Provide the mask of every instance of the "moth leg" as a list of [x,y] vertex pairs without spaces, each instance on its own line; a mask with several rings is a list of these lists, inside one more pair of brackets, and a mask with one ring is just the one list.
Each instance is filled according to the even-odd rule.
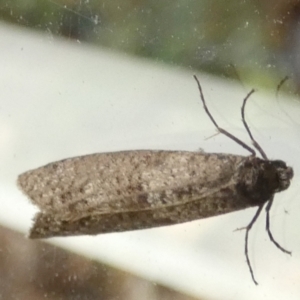
[[244,98],[242,107],[241,112],[242,116],[242,120],[245,128],[251,140],[253,145],[259,152],[265,160],[269,160],[268,159],[265,153],[261,147],[258,143],[254,138],[247,123],[245,119],[245,106],[247,102],[247,101],[250,96],[254,91],[255,90],[251,90],[245,98]]
[[[224,129],[220,127],[219,126],[209,111],[206,105],[206,104],[202,90],[200,83],[196,75],[194,75],[194,79],[195,79],[198,85],[198,90],[199,88],[200,95],[205,111],[219,132],[223,134],[233,140],[241,146],[247,150],[254,156],[256,155],[255,151],[241,140],[234,136]],[[249,97],[254,91],[253,89],[247,96],[246,98],[250,98]]]
[[290,256],[292,253],[292,252],[285,249],[275,240],[271,232],[270,227],[270,210],[272,206],[274,197],[272,197],[272,199],[267,203],[266,210],[266,229],[269,237],[271,241],[272,242],[274,243],[276,247],[285,253],[289,254]]
[[254,274],[249,257],[248,250],[248,241],[249,233],[253,225],[256,221],[260,214],[262,210],[264,205],[260,205],[262,206],[259,206],[253,218],[246,228],[245,241],[245,253],[247,264],[249,268],[250,273],[253,281],[257,286],[258,284],[254,276]]

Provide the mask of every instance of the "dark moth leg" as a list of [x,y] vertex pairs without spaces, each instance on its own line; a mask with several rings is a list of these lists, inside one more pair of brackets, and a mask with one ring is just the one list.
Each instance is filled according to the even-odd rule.
[[[219,132],[225,135],[240,145],[251,153],[254,157],[256,154],[254,150],[242,141],[231,134],[227,131],[220,127],[216,122],[207,108],[205,100],[200,83],[197,77],[194,74],[194,77],[198,85],[199,90],[201,99],[205,110],[207,114]],[[245,254],[247,263],[252,279],[255,284],[258,284],[254,276],[254,274],[249,257],[248,250],[248,245],[249,233],[252,227],[258,218],[263,208],[264,204],[261,204],[258,208],[254,216],[249,224],[244,229],[246,230],[245,239]],[[247,123],[245,119],[245,106],[249,98],[254,91],[255,90],[251,90],[243,100],[243,104],[241,109],[242,119],[245,128],[250,138],[255,149],[260,153],[264,160],[268,161],[266,154],[258,143],[254,138]],[[274,195],[268,202],[266,208],[266,228],[268,235],[270,239],[275,245],[279,249],[287,254],[291,254],[291,252],[285,249],[274,239],[270,229],[270,210],[272,206]],[[279,86],[283,84],[286,79],[284,79]]]
[[[266,209],[266,230],[271,241],[276,247],[285,253],[290,254],[291,256],[291,251],[289,251],[285,249],[274,239],[270,229],[270,212],[273,202],[274,196],[272,196],[272,198],[267,202]],[[242,109],[241,111],[242,115],[242,120],[244,125],[253,144],[253,145],[260,153],[265,160],[269,160],[268,159],[265,153],[255,139],[254,139],[249,127],[245,119],[245,107],[248,97],[249,93],[245,99],[244,98]],[[248,255],[248,251],[247,247],[248,241],[248,233],[250,230],[253,224],[256,220],[258,217],[263,207],[263,205],[258,208],[258,209],[254,217],[250,223],[246,228],[246,242],[245,253],[247,261],[253,281],[257,284],[258,284],[255,279],[253,275],[253,273]],[[280,83],[282,85],[287,78]]]

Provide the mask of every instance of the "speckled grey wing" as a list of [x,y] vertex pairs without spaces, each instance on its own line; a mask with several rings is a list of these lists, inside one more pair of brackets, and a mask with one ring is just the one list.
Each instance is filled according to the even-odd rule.
[[18,185],[23,191],[41,210],[35,218],[35,222],[30,234],[31,238],[87,234],[91,234],[147,228],[184,222],[248,207],[247,201],[237,194],[235,188],[237,171],[240,165],[246,158],[241,156],[175,151],[153,151],[141,150],[94,154],[72,158],[52,163],[40,168],[21,174],[18,179]]

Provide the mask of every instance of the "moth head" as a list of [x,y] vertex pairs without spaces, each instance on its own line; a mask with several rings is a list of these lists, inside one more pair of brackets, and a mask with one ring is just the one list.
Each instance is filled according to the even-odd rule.
[[275,174],[276,174],[277,187],[275,191],[275,192],[279,192],[285,190],[289,187],[291,179],[293,178],[294,174],[293,169],[290,167],[286,165],[286,163],[280,160],[273,160],[275,161],[270,161],[271,166],[276,170]]
[[293,178],[293,169],[285,164],[287,163],[280,160],[268,161],[270,160],[265,160],[255,157],[249,157],[241,166],[239,174],[238,172],[239,182],[237,188],[239,192],[243,195],[250,201],[252,205],[260,205],[271,199],[275,193],[285,190],[289,187],[291,179]]

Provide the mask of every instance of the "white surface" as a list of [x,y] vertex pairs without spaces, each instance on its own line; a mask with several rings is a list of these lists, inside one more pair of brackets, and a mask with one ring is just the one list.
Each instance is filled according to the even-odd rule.
[[[104,51],[79,44],[59,40],[0,24],[0,58],[1,62],[0,107],[0,223],[25,233],[29,228],[35,209],[16,187],[15,182],[18,174],[56,160],[89,153],[130,149],[156,149],[199,150],[249,155],[244,149],[221,135],[204,140],[215,133],[215,129],[203,111],[196,84],[192,77],[192,72],[177,69]],[[259,287],[253,285],[244,256],[244,231],[232,232],[237,228],[248,224],[254,213],[254,209],[186,224],[143,231],[85,237],[48,239],[52,243],[164,284],[191,295],[211,299],[300,299],[299,281],[300,277],[299,194],[299,124],[300,106],[298,102],[281,98],[277,102],[273,95],[269,96],[257,91],[247,105],[247,119],[257,140],[271,158],[280,158],[294,167],[295,176],[290,189],[276,196],[272,216],[272,232],[284,247],[293,250],[293,257],[283,254],[271,244],[264,229],[264,216],[260,218],[250,234],[250,255]],[[244,140],[249,141],[240,121],[240,107],[246,92],[238,85],[199,74],[208,105],[219,124]]]

